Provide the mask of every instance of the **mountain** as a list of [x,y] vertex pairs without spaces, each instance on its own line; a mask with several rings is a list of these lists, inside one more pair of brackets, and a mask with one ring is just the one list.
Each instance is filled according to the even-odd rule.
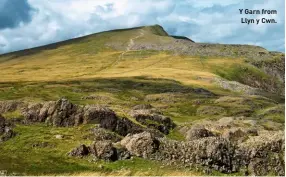
[[[35,48],[0,55],[0,115],[0,138],[0,156],[1,162],[0,169],[10,174],[30,175],[59,174],[124,175],[129,174],[138,175],[172,175],[241,174],[267,175],[269,174],[284,175],[281,158],[284,127],[285,53],[268,51],[260,46],[198,43],[186,37],[169,35],[160,25],[112,30]],[[263,152],[253,159],[247,155],[251,149],[258,153],[260,147],[264,148]],[[88,154],[95,155],[99,159],[115,162],[96,161]],[[191,156],[184,146],[195,151]],[[177,153],[175,146],[182,148],[182,153]],[[216,152],[201,156],[203,151]],[[262,170],[264,165],[269,166],[268,170]],[[105,154],[103,149],[107,150],[111,155]],[[69,156],[82,156],[81,159]],[[272,146],[277,146],[276,150],[271,149]],[[123,159],[132,156],[132,160]],[[191,145],[198,144],[198,148]]]

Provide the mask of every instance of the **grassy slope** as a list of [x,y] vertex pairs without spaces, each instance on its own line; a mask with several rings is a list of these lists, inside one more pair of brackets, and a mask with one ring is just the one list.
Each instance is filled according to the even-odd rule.
[[[136,28],[128,30],[118,30],[96,34],[81,38],[34,49],[17,52],[0,56],[0,100],[8,100],[19,99],[29,101],[39,101],[54,100],[65,97],[78,104],[101,104],[109,106],[122,116],[127,116],[131,107],[137,104],[150,103],[172,118],[178,124],[189,122],[200,119],[209,118],[215,119],[223,116],[231,116],[245,113],[249,116],[257,117],[269,109],[276,106],[275,102],[255,97],[250,97],[224,90],[213,84],[212,79],[220,74],[231,80],[239,78],[239,71],[235,70],[236,66],[249,67],[245,60],[238,56],[229,58],[225,57],[207,57],[176,55],[169,52],[148,50],[134,51],[129,51],[122,54],[132,38],[144,31],[144,36],[133,41],[159,41],[166,43],[172,40],[159,26],[154,27]],[[123,166],[128,168],[117,174],[154,174],[155,170],[157,174],[189,174],[193,173],[178,170],[172,173],[173,168],[167,167],[162,167],[158,164],[140,159],[113,163],[100,163],[107,167],[105,169],[98,168],[98,164],[89,163],[86,159],[78,160],[66,157],[65,153],[77,145],[87,141],[82,139],[82,133],[86,133],[88,127],[62,128],[54,128],[38,125],[25,127],[18,125],[16,130],[20,135],[0,146],[1,169],[27,174],[65,174],[74,173],[79,174],[86,173],[90,175],[90,171],[109,173],[117,171]],[[231,96],[220,103],[215,103],[219,96],[208,97],[191,92],[193,87],[207,89],[221,96]],[[214,116],[197,114],[197,110],[201,110],[206,106],[215,106],[225,108],[225,113]],[[55,144],[55,148],[31,148],[31,143],[45,141]],[[118,42],[124,43],[123,50],[116,50],[104,45],[107,41]],[[72,139],[62,140],[55,140],[54,134],[65,134]],[[268,116],[269,119],[273,119],[277,122],[284,123],[284,116],[279,114],[275,117]],[[168,137],[175,139],[184,139],[175,129]],[[82,99],[83,96],[95,95],[100,99]],[[238,100],[247,98],[249,105]],[[6,117],[14,116],[18,113],[7,113]],[[230,101],[233,96],[237,101]],[[234,68],[229,70],[223,68]],[[16,166],[11,166],[12,162]],[[47,170],[47,166],[52,167]]]

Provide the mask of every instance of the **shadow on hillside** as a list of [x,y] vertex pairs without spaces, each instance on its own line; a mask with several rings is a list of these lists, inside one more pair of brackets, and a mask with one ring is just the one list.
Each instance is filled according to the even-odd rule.
[[0,82],[0,99],[15,99],[25,97],[29,97],[33,95],[38,98],[48,92],[53,92],[59,94],[57,95],[63,94],[63,97],[68,91],[70,94],[77,93],[101,92],[120,93],[127,93],[136,91],[145,94],[172,93],[184,93],[188,94],[191,93],[198,95],[205,96],[215,96],[215,94],[205,89],[201,88],[194,88],[183,84],[179,82],[174,80],[164,79],[156,79],[144,77],[130,77],[128,78],[100,78],[81,80],[59,81],[35,82]]

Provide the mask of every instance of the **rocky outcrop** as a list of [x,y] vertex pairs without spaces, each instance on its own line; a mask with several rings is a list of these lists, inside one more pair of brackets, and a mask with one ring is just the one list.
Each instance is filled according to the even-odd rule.
[[[31,104],[27,107],[22,110],[26,123],[40,122],[44,122],[49,125],[61,127],[77,126],[83,124],[99,124],[99,127],[109,130],[118,134],[122,136],[126,136],[128,134],[133,134],[142,132],[147,130],[150,131],[154,131],[150,125],[149,128],[144,128],[138,124],[137,124],[126,118],[121,118],[116,115],[114,111],[106,107],[96,105],[92,105],[80,106],[72,103],[64,98],[57,101],[52,101],[43,103]],[[173,126],[170,119],[162,116],[161,117],[155,117],[164,124],[166,124],[168,127]],[[154,127],[164,132],[167,128],[165,126]]]
[[235,153],[236,157],[236,164],[243,167],[243,166],[247,168],[248,172],[252,175],[264,176],[270,174],[275,175],[284,176],[285,173],[284,168],[284,146],[285,142],[284,131],[265,131],[261,132],[259,136],[255,136],[251,137],[246,141],[242,143],[238,144],[238,146]]
[[266,175],[270,174],[279,175],[284,175],[284,161],[282,156],[284,152],[284,141],[285,143],[283,132],[266,132],[258,136],[254,136],[242,143],[238,144],[221,137],[206,137],[186,142],[170,140],[166,138],[156,138],[147,132],[131,135],[126,137],[121,141],[121,145],[125,147],[132,155],[145,158],[152,159],[164,162],[168,164],[178,164],[183,165],[186,167],[200,167],[217,170],[224,173],[230,173],[239,172],[244,174],[261,175]]
[[0,114],[7,112],[11,112],[16,111],[16,110],[21,108],[27,105],[25,103],[21,101],[12,100],[10,101],[0,101]]
[[150,105],[137,105],[131,110],[130,115],[136,119],[136,121],[140,122],[141,124],[145,125],[150,128],[156,129],[165,134],[169,134],[169,131],[174,128],[176,126],[170,118],[163,115],[158,111],[155,109]]
[[15,135],[16,137],[16,133],[12,130],[12,124],[9,122],[0,114],[0,142],[3,142],[9,140],[9,139],[14,137]]
[[113,161],[129,159],[131,156],[129,152],[124,148],[115,148],[111,141],[95,141],[97,142],[93,142],[90,146],[87,146],[83,144],[75,148],[68,153],[69,156],[80,157],[89,156],[90,154],[93,158],[93,160],[98,160]]
[[131,154],[140,157],[147,158],[151,156],[151,154],[152,154],[158,150],[159,146],[159,141],[155,139],[153,135],[151,133],[147,132],[141,132],[143,133],[132,135],[127,136],[122,140],[121,141],[121,145],[127,149]]
[[[109,127],[105,125],[101,125],[101,127],[108,129],[117,133],[122,136],[126,136],[128,134],[134,134],[142,132],[146,129],[137,124],[126,118],[119,118],[114,125],[115,125],[115,127],[116,128],[109,128]],[[114,126],[112,126],[110,127],[114,127]]]
[[114,111],[106,107],[96,105],[92,105],[80,106],[72,103],[66,99],[61,99],[57,101],[52,101],[43,103],[31,104],[26,108],[22,110],[26,122],[30,123],[37,122],[45,122],[49,125],[61,127],[76,126],[83,124],[99,124],[100,127],[117,133],[120,135],[125,136],[129,133],[138,133],[144,131],[143,127],[142,127],[126,118],[118,118]]
[[117,118],[115,113],[111,110],[105,107],[97,106],[86,106],[82,107],[72,103],[66,99],[61,99],[55,102],[51,101],[51,102],[32,104],[27,107],[28,108],[23,109],[23,113],[26,121],[31,122],[45,122],[50,125],[67,127],[70,126],[76,126],[82,124],[92,123],[101,124],[113,124]]

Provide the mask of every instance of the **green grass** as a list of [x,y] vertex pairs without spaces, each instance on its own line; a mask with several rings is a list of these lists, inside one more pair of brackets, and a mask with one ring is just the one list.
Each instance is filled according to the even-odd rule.
[[282,94],[283,90],[283,83],[276,78],[269,75],[264,72],[258,68],[252,65],[248,64],[242,64],[240,65],[232,65],[232,66],[228,68],[224,68],[216,69],[216,73],[220,76],[228,80],[231,80],[239,82],[243,84],[251,86],[255,88],[258,88],[266,90],[272,93],[275,89],[278,94]]
[[20,111],[21,110],[15,110],[17,111],[3,113],[2,115],[7,119],[16,118],[24,118],[24,117]]
[[[101,161],[93,162],[89,162],[90,157],[79,159],[81,158],[70,157],[66,155],[70,150],[79,145],[82,144],[90,145],[92,142],[82,137],[89,133],[89,129],[94,125],[87,125],[76,127],[66,128],[50,127],[40,124],[36,125],[18,125],[14,128],[18,135],[0,145],[0,153],[1,161],[0,170],[7,170],[8,174],[27,175],[35,175],[74,174],[103,174],[128,173],[129,175],[144,174],[151,174],[162,175],[169,171],[171,173],[177,171],[178,173],[186,171],[181,169],[178,167],[174,167],[162,166],[162,164],[157,162],[138,158],[127,160],[112,162],[105,162]],[[33,144],[42,142],[46,142],[50,145],[47,147],[33,147]],[[55,136],[59,134],[64,135],[64,139],[56,139]]]
[[183,135],[176,129],[172,130],[171,130],[169,134],[167,136],[168,138],[179,141],[185,141],[185,139],[184,135]]

